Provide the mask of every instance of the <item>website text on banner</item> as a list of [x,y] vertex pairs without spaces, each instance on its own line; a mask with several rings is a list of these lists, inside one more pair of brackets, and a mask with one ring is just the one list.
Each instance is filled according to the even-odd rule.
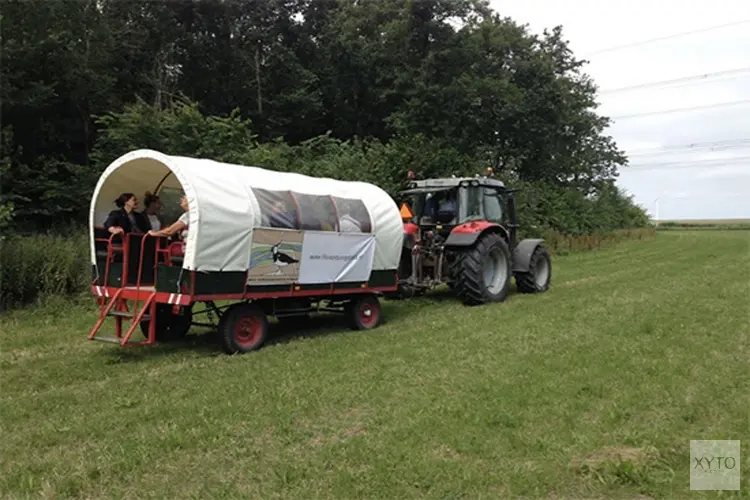
[[306,233],[304,237],[298,284],[353,282],[365,282],[369,280],[373,263],[375,244],[375,236],[367,234],[314,233]]

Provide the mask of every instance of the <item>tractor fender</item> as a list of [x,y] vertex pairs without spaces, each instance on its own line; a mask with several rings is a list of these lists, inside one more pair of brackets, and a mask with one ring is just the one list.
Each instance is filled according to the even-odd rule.
[[508,236],[504,228],[498,224],[486,221],[473,221],[456,226],[451,232],[445,242],[445,247],[467,247],[471,246],[483,235],[490,232],[497,232],[502,233],[507,242]]
[[536,249],[545,239],[540,239],[528,238],[520,241],[513,250],[511,258],[512,260],[512,270],[514,273],[519,272],[528,272],[531,257]]

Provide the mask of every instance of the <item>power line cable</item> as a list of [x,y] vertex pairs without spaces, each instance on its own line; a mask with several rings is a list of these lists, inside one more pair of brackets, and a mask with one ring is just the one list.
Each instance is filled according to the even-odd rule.
[[628,165],[622,169],[624,170],[628,170],[665,167],[675,168],[690,167],[711,166],[718,167],[735,165],[740,164],[746,164],[750,166],[750,155],[746,156],[734,157],[720,159],[700,160],[688,162],[684,161],[661,162],[649,163],[640,163]]
[[646,83],[627,86],[605,90],[598,92],[599,95],[603,95],[640,89],[655,87],[666,87],[680,86],[674,84],[687,83],[704,83],[718,77],[725,76],[732,76],[736,77],[750,72],[750,66],[746,67],[706,73],[694,75],[673,79]]
[[627,151],[628,157],[649,156],[663,154],[677,154],[687,152],[699,152],[704,150],[715,151],[720,151],[738,148],[750,147],[750,138],[745,138],[741,139],[736,139],[720,141],[714,141],[700,142],[685,144],[664,146],[657,148],[645,148]]
[[656,42],[690,35],[698,33],[702,33],[740,25],[750,23],[750,19],[719,25],[667,35],[616,46],[609,47],[588,53],[587,56],[609,52]]
[[676,108],[664,110],[640,113],[610,117],[610,119],[615,120],[627,119],[631,118],[648,116],[652,116],[668,114],[684,112],[702,110],[713,109],[725,107],[731,107],[746,104],[750,104],[750,99],[742,100],[719,103],[681,108]]

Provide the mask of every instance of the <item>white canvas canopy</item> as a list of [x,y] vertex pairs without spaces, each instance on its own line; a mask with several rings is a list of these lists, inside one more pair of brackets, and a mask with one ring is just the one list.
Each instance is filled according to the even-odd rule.
[[[218,162],[210,160],[167,155],[151,150],[136,150],[122,156],[109,165],[100,177],[93,194],[90,209],[91,259],[95,264],[94,227],[103,224],[109,211],[117,209],[113,202],[122,192],[133,192],[140,200],[146,191],[153,191],[158,187],[180,190],[187,196],[189,207],[189,223],[183,268],[200,271],[246,271],[250,263],[253,231],[263,225],[261,202],[256,195],[257,190],[291,191],[295,194],[338,197],[342,199],[357,200],[366,207],[375,241],[372,270],[395,270],[398,266],[401,251],[403,228],[399,210],[395,202],[385,191],[374,185],[362,182],[349,182]],[[165,224],[170,225],[174,220],[165,220]]]

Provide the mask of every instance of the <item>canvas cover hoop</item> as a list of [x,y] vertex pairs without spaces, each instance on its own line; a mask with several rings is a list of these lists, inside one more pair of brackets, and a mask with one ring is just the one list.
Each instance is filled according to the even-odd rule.
[[[402,222],[397,204],[383,189],[369,183],[313,177],[295,173],[274,171],[257,167],[218,162],[213,160],[170,155],[147,149],[131,151],[113,161],[100,176],[91,198],[89,219],[91,262],[96,265],[94,227],[102,224],[110,211],[117,209],[113,201],[123,192],[132,192],[140,199],[146,191],[152,191],[161,183],[162,188],[180,189],[187,196],[189,207],[189,225],[182,267],[187,270],[206,271],[247,271],[250,262],[254,230],[263,226],[263,215],[259,201],[253,190],[290,191],[304,195],[329,196],[361,201],[367,209],[375,242],[372,270],[396,270],[399,264],[403,231]],[[167,220],[167,226],[175,221]]]

